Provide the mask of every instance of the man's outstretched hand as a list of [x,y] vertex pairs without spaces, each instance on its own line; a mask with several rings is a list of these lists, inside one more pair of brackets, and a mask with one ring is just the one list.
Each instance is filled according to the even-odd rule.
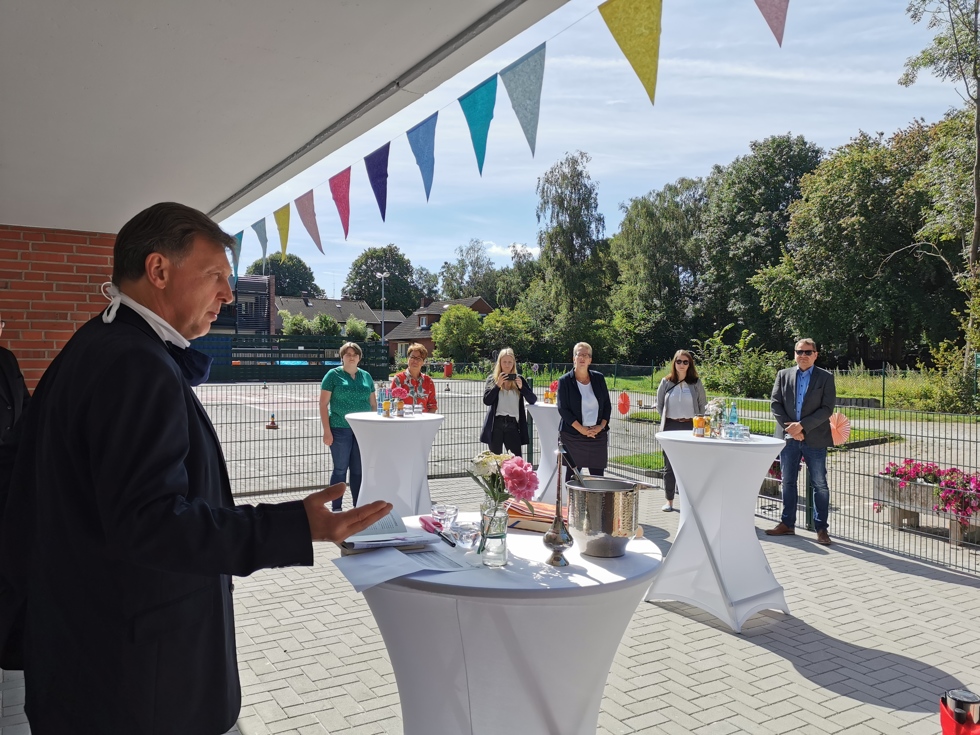
[[307,496],[303,501],[306,511],[313,541],[331,541],[339,543],[381,519],[392,510],[392,504],[382,501],[376,501],[345,512],[332,512],[327,505],[335,499],[342,497],[347,485],[339,483]]

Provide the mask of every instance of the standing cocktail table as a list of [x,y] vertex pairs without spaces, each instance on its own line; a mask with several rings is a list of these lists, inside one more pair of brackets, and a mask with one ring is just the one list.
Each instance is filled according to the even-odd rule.
[[390,501],[399,515],[408,516],[428,513],[431,507],[427,478],[427,464],[434,438],[444,419],[442,415],[429,413],[415,415],[410,418],[387,418],[372,412],[359,412],[345,416],[357,439],[362,461],[363,477],[358,503],[362,504],[378,500]]
[[555,479],[557,464],[557,458],[556,453],[558,445],[560,418],[556,404],[546,404],[540,399],[537,403],[527,405],[526,409],[534,420],[534,427],[540,439],[541,454],[536,472],[539,480],[539,489],[534,500],[554,503],[556,496],[556,486]]
[[762,480],[784,444],[783,440],[753,435],[749,441],[697,438],[687,431],[657,432],[656,438],[669,458],[681,492],[679,525],[675,539],[647,594],[647,600],[676,600],[696,606],[718,617],[739,633],[743,622],[760,609],[774,609],[789,613],[784,594],[769,566],[757,535],[754,520],[754,507]]
[[[582,556],[573,548],[565,554],[571,566],[559,570],[544,563],[550,554],[542,544],[542,534],[508,532],[509,564],[501,570],[479,566],[467,571],[406,576],[368,589],[364,593],[384,639],[398,685],[405,735],[518,735],[595,735],[603,690],[619,643],[660,562],[660,550],[647,539],[631,540],[625,557],[604,559]],[[406,519],[407,526],[418,526],[417,519]],[[463,556],[460,550],[449,550],[452,555]]]

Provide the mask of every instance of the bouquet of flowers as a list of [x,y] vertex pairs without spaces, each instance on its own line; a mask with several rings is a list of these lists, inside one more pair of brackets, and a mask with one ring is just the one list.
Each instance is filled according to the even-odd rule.
[[409,393],[404,387],[399,386],[391,390],[391,394],[394,399],[404,401],[408,397]]
[[[534,511],[530,501],[538,487],[538,479],[531,464],[520,458],[508,453],[494,454],[488,451],[483,451],[471,460],[473,469],[468,472],[481,487],[486,495],[485,512],[484,518],[495,515],[511,497],[524,502],[532,515]],[[481,538],[479,553],[483,552],[486,539],[484,534]]]

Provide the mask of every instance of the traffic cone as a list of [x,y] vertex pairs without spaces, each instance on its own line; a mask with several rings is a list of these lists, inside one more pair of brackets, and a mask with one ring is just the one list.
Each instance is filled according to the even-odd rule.
[[280,428],[276,422],[274,412],[271,416],[270,422],[266,425],[266,429],[278,430]]

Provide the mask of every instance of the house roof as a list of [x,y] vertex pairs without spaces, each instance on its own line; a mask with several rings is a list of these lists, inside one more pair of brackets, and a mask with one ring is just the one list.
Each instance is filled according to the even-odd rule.
[[482,297],[471,297],[470,298],[442,301],[438,301],[416,310],[400,324],[388,332],[386,338],[388,342],[395,341],[403,342],[408,341],[412,342],[424,339],[431,340],[431,325],[435,320],[431,320],[426,327],[420,327],[418,317],[425,315],[442,315],[448,307],[456,305],[465,306],[481,314],[489,313],[492,309]]
[[[376,312],[362,300],[352,301],[321,298],[285,297],[276,296],[276,302],[278,310],[285,310],[293,314],[300,314],[311,320],[319,314],[324,313],[331,315],[340,323],[344,323],[352,316],[367,323],[380,325],[381,321],[380,314]],[[396,323],[401,322],[406,318],[400,311],[385,310],[385,323]]]
[[0,27],[0,147],[3,151],[3,174],[0,178],[0,222],[7,224],[115,233],[131,216],[157,201],[181,201],[223,220],[401,110],[563,5],[567,0],[433,0],[427,2],[286,0],[169,0],[165,2],[33,0],[3,3]]

